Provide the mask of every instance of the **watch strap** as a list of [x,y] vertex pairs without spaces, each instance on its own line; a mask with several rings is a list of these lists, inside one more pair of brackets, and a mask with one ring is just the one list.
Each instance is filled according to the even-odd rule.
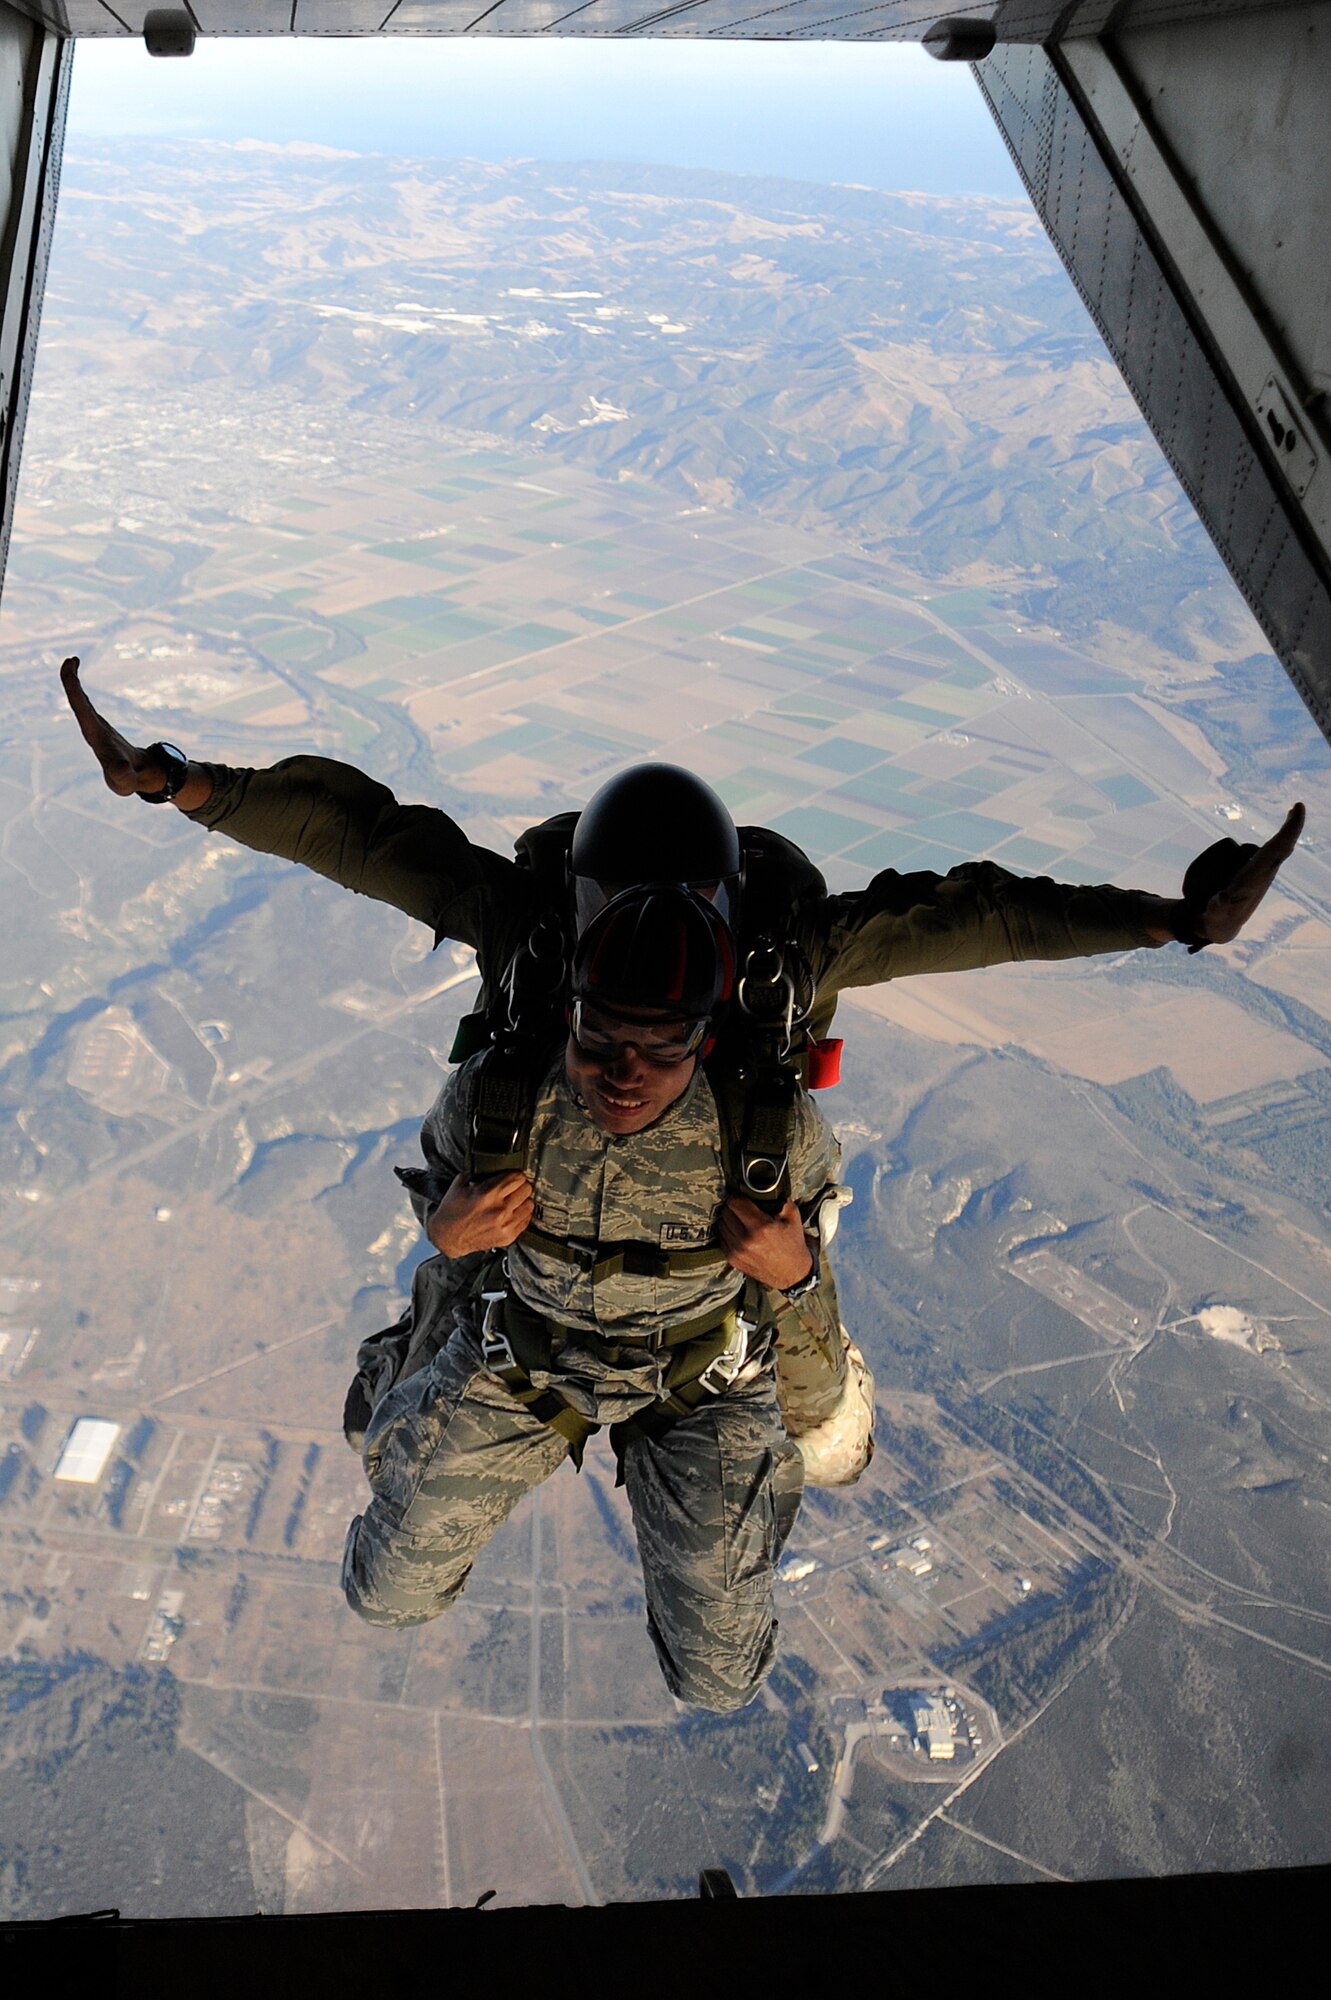
[[804,1278],[787,1288],[781,1288],[780,1295],[789,1304],[798,1303],[818,1289],[821,1282],[821,1270],[816,1253],[810,1271]]
[[154,805],[170,802],[178,795],[188,778],[189,764],[185,754],[175,745],[159,741],[149,746],[146,755],[162,765],[166,774],[162,788],[153,792],[140,792],[136,795],[144,802]]

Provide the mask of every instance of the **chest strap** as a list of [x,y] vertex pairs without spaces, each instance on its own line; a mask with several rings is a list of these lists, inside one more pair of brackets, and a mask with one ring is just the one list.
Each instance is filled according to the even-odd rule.
[[576,1267],[595,1284],[620,1275],[649,1278],[672,1278],[725,1269],[728,1261],[718,1245],[708,1244],[692,1248],[665,1249],[646,1241],[624,1240],[601,1242],[558,1236],[532,1225],[523,1233],[520,1244],[543,1256]]

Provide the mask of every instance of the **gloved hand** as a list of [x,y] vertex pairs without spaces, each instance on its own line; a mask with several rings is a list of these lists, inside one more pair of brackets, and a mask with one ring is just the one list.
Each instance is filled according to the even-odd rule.
[[1193,955],[1212,943],[1227,942],[1237,936],[1265,896],[1283,863],[1293,851],[1304,825],[1305,810],[1302,804],[1293,806],[1278,832],[1264,844],[1238,843],[1228,836],[1214,843],[1191,863],[1184,877],[1182,902],[1175,923],[1175,933]]

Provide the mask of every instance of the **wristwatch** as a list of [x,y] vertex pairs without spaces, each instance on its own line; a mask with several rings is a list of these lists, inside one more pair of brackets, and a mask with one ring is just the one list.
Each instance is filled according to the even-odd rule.
[[790,1304],[799,1303],[818,1289],[821,1281],[821,1272],[818,1259],[815,1254],[810,1272],[802,1279],[791,1286],[780,1290],[780,1295]]
[[162,788],[154,792],[140,792],[136,795],[144,802],[155,805],[172,801],[185,785],[188,776],[189,766],[185,753],[172,743],[156,742],[148,747],[146,755],[163,765],[166,775]]

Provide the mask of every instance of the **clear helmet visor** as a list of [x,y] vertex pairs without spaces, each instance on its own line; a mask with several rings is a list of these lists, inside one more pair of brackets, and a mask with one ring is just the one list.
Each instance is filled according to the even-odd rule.
[[[648,886],[601,880],[589,876],[573,875],[575,936],[580,936],[595,916],[615,897],[629,887]],[[685,883],[680,886],[709,903],[734,936],[738,902],[738,876],[729,876],[718,881]]]

